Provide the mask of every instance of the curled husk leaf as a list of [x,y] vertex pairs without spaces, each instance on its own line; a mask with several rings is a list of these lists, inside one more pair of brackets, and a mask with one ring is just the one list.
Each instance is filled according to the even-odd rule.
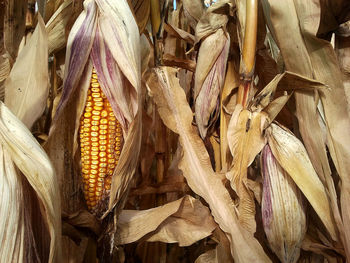
[[78,140],[77,136],[81,117],[86,103],[87,95],[92,69],[96,71],[102,91],[107,97],[116,118],[122,126],[124,142],[119,161],[112,176],[112,186],[110,192],[105,192],[97,214],[105,216],[115,205],[126,192],[131,179],[136,167],[140,147],[141,133],[141,89],[141,68],[139,43],[140,39],[138,28],[128,4],[125,0],[120,1],[100,0],[86,0],[84,4],[84,10],[80,15],[73,26],[67,42],[66,65],[62,95],[56,112],[53,126],[50,133],[54,137],[55,130],[58,129],[57,124],[64,116],[65,109],[69,104],[74,105],[74,120],[70,125],[74,125],[74,144],[69,146],[72,150],[72,155],[78,154]]
[[[0,227],[1,246],[0,251],[1,259],[7,262],[32,262],[35,255],[31,255],[31,251],[35,251],[35,247],[31,226],[28,218],[26,214],[26,207],[31,204],[23,205],[27,200],[24,198],[22,173],[26,179],[34,190],[41,204],[40,210],[43,220],[47,225],[47,230],[50,236],[50,248],[47,252],[48,262],[61,262],[61,219],[60,198],[57,180],[49,158],[28,129],[20,120],[16,118],[4,104],[0,101],[0,110],[1,114],[0,121],[0,179],[1,192],[0,213],[5,217],[1,220]],[[26,254],[22,252],[26,250]]]
[[205,138],[209,127],[217,120],[220,111],[219,108],[220,104],[219,95],[223,86],[225,78],[227,60],[229,51],[230,41],[229,35],[225,33],[223,29],[220,28],[214,33],[205,38],[200,47],[198,57],[195,75],[195,85],[194,89],[195,107],[195,115],[201,137]]
[[315,171],[313,167],[303,144],[288,130],[274,123],[273,122],[266,131],[268,143],[275,158],[280,165],[290,176],[308,200],[316,212],[327,229],[332,238],[335,240],[337,239],[336,229],[332,212],[326,190],[324,186]]
[[261,164],[263,179],[262,210],[262,217],[264,229],[271,248],[282,262],[289,263],[297,262],[300,254],[300,248],[306,232],[306,211],[302,195],[297,186],[292,179],[277,162],[272,153],[269,145],[266,145],[262,151],[261,160]]

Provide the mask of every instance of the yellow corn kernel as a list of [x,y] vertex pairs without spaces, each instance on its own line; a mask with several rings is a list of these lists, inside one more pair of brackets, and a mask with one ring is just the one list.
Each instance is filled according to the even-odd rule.
[[110,190],[111,186],[112,176],[119,159],[120,152],[122,148],[122,129],[120,124],[114,115],[111,105],[102,90],[98,81],[98,77],[95,70],[93,69],[92,77],[90,82],[90,86],[84,111],[81,117],[79,131],[82,168],[82,174],[84,195],[88,209],[94,213],[97,206],[101,200],[105,196],[105,192]]

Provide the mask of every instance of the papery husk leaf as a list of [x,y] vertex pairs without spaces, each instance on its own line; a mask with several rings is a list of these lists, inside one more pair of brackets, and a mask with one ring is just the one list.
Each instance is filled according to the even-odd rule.
[[207,251],[199,256],[196,260],[195,263],[219,263],[217,259],[216,252],[217,252],[216,249],[212,249],[212,250]]
[[25,234],[24,223],[21,219],[24,217],[23,210],[24,199],[22,191],[18,191],[18,188],[22,187],[13,163],[7,151],[0,144],[0,192],[1,194],[0,211],[3,217],[0,223],[0,231],[1,241],[0,254],[2,259],[6,262],[23,262],[25,258],[24,252],[25,248],[24,239]]
[[269,105],[262,110],[267,114],[269,118],[268,119],[270,123],[274,120],[282,109],[286,104],[292,95],[293,94],[287,95],[287,94],[280,97],[279,97],[268,104]]
[[202,16],[200,20],[195,29],[196,44],[197,43],[214,33],[220,28],[225,28],[228,21],[228,15],[232,14],[233,5],[232,1],[228,0],[222,0],[212,4],[206,11]]
[[[65,107],[63,107],[60,113],[54,116],[53,128],[51,127],[50,133],[44,147],[50,158],[55,169],[60,187],[62,202],[62,211],[69,214],[74,213],[83,206],[79,195],[73,194],[79,192],[81,188],[79,181],[75,178],[80,178],[80,173],[74,166],[74,155],[77,151],[78,147],[78,141],[76,140],[78,133],[78,128],[80,124],[80,117],[86,103],[87,91],[90,84],[92,68],[92,63],[90,62],[85,68],[78,85],[80,89],[75,89],[72,95],[68,99]],[[73,182],[68,184],[67,182]]]
[[264,229],[271,248],[281,261],[291,263],[297,262],[300,254],[300,248],[306,232],[306,207],[303,201],[303,196],[291,177],[289,176],[277,162],[272,153],[270,148],[267,144],[262,151],[261,160],[261,166],[263,177],[262,217]]
[[102,37],[101,33],[99,28],[97,28],[96,33],[94,44],[92,50],[91,56],[93,64],[99,78],[99,82],[101,86],[102,91],[106,96],[112,107],[114,111],[115,116],[122,126],[124,131],[126,132],[128,128],[128,124],[132,122],[134,115],[131,100],[135,99],[130,96],[130,92],[132,88],[129,83],[125,78],[119,68],[112,56],[110,49],[106,46],[105,41]]
[[181,39],[191,44],[194,44],[195,40],[195,36],[190,33],[174,26],[170,24],[164,24],[164,30],[171,35],[177,37],[175,38]]
[[[139,111],[131,125],[122,150],[118,164],[113,174],[112,180],[111,191],[109,195],[109,199],[108,210],[103,216],[104,218],[107,214],[109,210],[110,212],[117,203],[127,192],[129,185],[130,181],[135,173],[137,166],[138,160],[141,144],[142,122],[142,113],[143,112]],[[139,109],[141,109],[141,105],[139,105]],[[139,104],[141,100],[139,97]]]
[[184,14],[187,19],[188,22],[193,29],[195,29],[197,24],[201,17],[204,11],[204,8],[203,1],[199,0],[184,0],[182,1],[184,10]]
[[48,64],[48,46],[47,35],[44,23],[39,14],[37,27],[29,41],[22,50],[18,56],[9,76],[6,81],[5,86],[5,102],[8,108],[30,129],[34,123],[42,114],[46,106],[46,101],[49,93]]
[[150,0],[128,0],[128,1],[133,8],[133,9],[139,30],[140,33],[142,33],[147,25],[149,19],[150,13]]
[[[342,72],[344,89],[346,96],[348,112],[349,116],[350,114],[350,31],[348,37],[339,36],[337,33],[335,36],[335,50],[341,71]],[[349,32],[350,30],[350,20],[349,22]]]
[[60,262],[61,258],[61,214],[59,188],[57,184],[57,180],[49,158],[27,128],[13,115],[5,105],[1,101],[0,106],[1,115],[0,124],[0,141],[7,151],[16,165],[26,178],[36,193],[43,206],[42,214],[47,223],[51,238],[50,245],[50,249],[49,262]]
[[56,52],[60,50],[65,47],[66,41],[66,27],[72,16],[73,15],[72,11],[72,0],[65,0],[60,6],[51,17],[49,21],[46,24],[46,29],[48,33],[48,46],[49,54]]
[[218,228],[214,231],[212,239],[216,241],[218,243],[214,249],[209,250],[202,254],[196,259],[195,263],[219,263],[223,262],[228,263],[232,263],[234,262],[230,252],[230,243],[229,241],[223,232]]
[[[328,130],[327,137],[328,148],[334,164],[341,179],[341,185],[340,200],[344,231],[340,227],[339,232],[344,232],[345,238],[342,237],[347,256],[350,257],[350,244],[349,240],[350,236],[350,181],[349,177],[350,171],[350,148],[345,146],[350,144],[350,117],[348,109],[349,105],[346,99],[346,95],[342,81],[342,77],[334,50],[330,43],[316,37],[317,31],[316,29],[319,25],[322,11],[317,3],[313,3],[306,5],[301,1],[294,0],[294,4],[298,13],[300,32],[304,40],[305,46],[309,53],[310,58],[315,78],[320,80],[330,86],[331,90],[325,90],[320,95],[325,115]],[[336,219],[340,221],[339,211],[335,211]],[[308,23],[311,17],[313,18],[313,23]]]
[[268,143],[271,148],[273,155],[276,159],[281,167],[285,170],[301,190],[312,206],[324,224],[333,239],[336,240],[337,236],[336,229],[329,200],[325,188],[316,173],[314,169],[303,145],[295,136],[288,131],[273,123],[267,131]]
[[61,99],[57,108],[54,120],[52,130],[56,127],[55,122],[75,90],[77,88],[88,60],[93,42],[97,24],[97,7],[94,0],[86,0],[84,3],[84,11],[79,16],[75,22],[71,30],[67,41],[67,45],[64,81],[62,95]]
[[[137,25],[126,1],[106,1],[98,0],[96,1],[101,12],[98,19],[101,32],[106,45],[109,49],[114,59],[111,63],[117,63],[124,79],[123,86],[118,88],[124,88],[127,92],[128,97],[113,97],[108,94],[115,94],[112,87],[101,86],[111,104],[113,111],[117,118],[117,106],[120,102],[115,99],[127,100],[131,116],[129,123],[123,127],[124,139],[125,140],[118,164],[113,174],[111,190],[109,198],[108,210],[103,217],[109,212],[124,195],[128,189],[129,183],[136,169],[141,143],[141,128],[142,122],[141,99],[141,82],[140,39]],[[106,77],[106,75],[100,73],[100,77]],[[122,85],[121,83],[113,83],[114,85]],[[98,76],[100,71],[96,68]],[[102,69],[107,70],[107,65]],[[95,65],[96,60],[93,60]]]
[[251,104],[251,109],[255,110],[256,109],[261,110],[268,106],[270,102],[272,102],[274,96],[277,89],[287,91],[298,91],[313,92],[313,90],[322,90],[327,89],[326,85],[322,83],[298,74],[291,72],[287,71],[283,73],[276,75],[272,81],[261,91],[255,97]]
[[133,116],[135,116],[138,110],[137,96],[140,92],[141,87],[140,72],[141,63],[140,59],[139,34],[137,25],[126,1],[117,1],[104,0],[106,1],[96,0],[102,15],[99,16],[99,25],[105,41],[111,52],[114,59],[117,63],[121,71],[128,80],[132,86],[129,91],[131,94],[135,94],[130,103],[131,103],[133,111]]
[[224,83],[227,59],[229,51],[230,40],[222,28],[207,37],[202,43],[200,47],[195,74],[195,85],[194,89],[195,109],[196,120],[201,137],[205,138],[208,129],[211,123],[215,121],[214,112],[218,111],[219,101],[219,94]]
[[220,99],[221,103],[220,120],[220,138],[221,160],[221,166],[223,172],[227,172],[231,164],[230,155],[231,155],[229,149],[227,138],[227,130],[229,121],[231,116],[227,112],[227,106],[229,102],[231,96],[234,89],[238,88],[239,84],[239,76],[238,71],[235,70],[234,66],[234,62],[229,60],[227,64],[227,71],[223,88]]
[[[180,199],[166,204],[162,206],[142,211],[134,210],[124,210],[120,213],[118,226],[120,237],[119,244],[125,244],[137,241],[143,237],[146,236],[144,240],[153,242],[158,241],[169,243],[179,243],[179,246],[188,246],[210,235],[217,225],[212,218],[208,208],[203,205],[199,200],[187,195]],[[143,224],[148,221],[148,224]]]
[[185,94],[176,77],[177,70],[171,68],[163,67],[155,70],[148,82],[148,87],[151,91],[151,95],[156,103],[160,115],[164,123],[172,130],[180,135],[180,142],[184,150],[184,154],[179,166],[183,172],[188,184],[194,192],[202,197],[209,205],[215,220],[226,234],[231,243],[231,252],[236,262],[270,262],[257,240],[243,228],[239,224],[234,205],[229,193],[225,187],[220,176],[213,171],[210,161],[209,156],[201,139],[197,134],[196,129],[192,125],[193,114],[186,100]]
[[254,194],[248,189],[247,174],[248,166],[252,163],[258,153],[259,153],[266,143],[263,133],[263,129],[267,121],[267,115],[264,113],[252,112],[242,109],[241,104],[238,104],[232,116],[228,127],[227,136],[228,144],[233,158],[232,167],[226,175],[227,179],[231,181],[231,186],[236,192],[239,197],[239,204],[238,209],[240,222],[247,230],[253,234],[256,230],[255,213]]
[[[305,23],[298,20],[300,10],[296,10],[297,2],[290,0],[282,2],[273,0],[263,1],[263,3],[266,21],[279,47],[287,70],[303,75],[312,79],[315,75],[314,67],[320,68],[319,65],[326,65],[320,62],[312,63],[306,44],[306,39],[301,35],[302,29],[299,27]],[[340,235],[342,239],[343,228],[334,187],[332,180],[330,167],[328,161],[327,152],[324,143],[323,134],[318,119],[318,114],[316,105],[317,100],[312,93],[305,93],[297,91],[295,93],[296,115],[298,119],[299,129],[310,159],[316,172],[321,180],[327,187],[331,201],[333,212]],[[323,82],[332,89],[328,91],[323,91],[329,94],[338,94],[341,86],[337,85],[333,86],[317,73],[318,77],[316,79]],[[309,52],[320,58],[324,58],[326,54],[320,54],[323,52],[321,47],[314,46]],[[306,25],[310,25],[315,30],[318,28],[316,14],[311,16],[312,19],[308,18]],[[321,73],[331,77],[333,81],[340,79],[340,76],[338,77],[329,70]],[[313,7],[315,3],[303,6],[301,14]],[[337,122],[338,131],[345,132],[346,128],[342,126]],[[342,116],[344,113],[332,114],[329,117],[335,120],[334,116]],[[346,97],[344,96],[335,101],[336,105]],[[335,59],[327,60],[326,64],[333,64]],[[334,158],[332,147],[329,147],[331,154]],[[342,112],[344,107],[337,107]],[[349,137],[343,135],[342,138]],[[317,50],[322,52],[314,52]]]

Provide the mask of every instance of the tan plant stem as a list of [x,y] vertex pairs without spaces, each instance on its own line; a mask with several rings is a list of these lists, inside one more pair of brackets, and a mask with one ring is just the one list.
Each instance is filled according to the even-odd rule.
[[240,103],[244,107],[246,107],[248,100],[249,91],[252,83],[254,71],[255,59],[255,55],[257,35],[258,7],[258,0],[248,0],[246,6],[246,18],[244,38],[243,45],[242,55],[240,69],[240,74],[241,82],[239,87],[238,94],[237,103]]
[[151,18],[152,32],[154,43],[154,49],[155,65],[157,66],[161,64],[161,52],[159,40],[160,34],[161,17],[160,14],[160,7],[159,0],[151,0],[150,3],[150,14]]
[[[161,184],[164,179],[165,173],[167,169],[166,164],[166,151],[167,147],[166,134],[166,128],[161,119],[157,111],[155,114],[155,127],[156,125],[155,133],[156,139],[155,143],[157,171],[156,169],[156,183]],[[161,24],[160,5],[159,0],[150,0],[151,10],[151,17],[152,33],[154,44],[154,62],[156,66],[162,65],[161,42],[160,28]],[[166,258],[166,244],[157,242],[152,246],[148,246],[147,252],[152,254],[152,248],[159,254],[159,258]],[[166,200],[164,194],[156,194],[156,205],[160,206],[164,204]]]

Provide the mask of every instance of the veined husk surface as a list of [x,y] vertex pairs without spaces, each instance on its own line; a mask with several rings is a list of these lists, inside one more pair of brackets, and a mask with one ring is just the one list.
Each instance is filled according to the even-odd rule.
[[300,248],[306,232],[306,207],[301,192],[290,176],[283,170],[274,157],[269,146],[267,144],[262,151],[261,158],[261,166],[263,178],[262,208],[262,217],[264,229],[271,248],[282,262],[297,262],[300,254]]
[[[112,186],[110,191],[102,202],[98,214],[103,217],[111,210],[127,191],[129,183],[137,165],[141,136],[141,70],[139,40],[139,35],[137,25],[126,1],[86,0],[84,4],[84,10],[75,22],[68,38],[64,81],[61,99],[57,107],[48,142],[46,146],[51,157],[56,160],[54,164],[60,178],[63,200],[67,202],[64,211],[71,212],[81,207],[79,197],[71,199],[68,194],[75,190],[79,190],[80,173],[79,168],[79,162],[73,163],[73,159],[79,160],[77,132],[80,124],[80,120],[87,98],[87,92],[93,67],[96,70],[101,88],[111,105],[113,112],[123,129],[124,144],[119,161],[112,178]],[[65,186],[67,181],[74,181],[73,185]],[[58,141],[62,142],[62,145],[58,145]]]
[[57,178],[52,165],[47,155],[29,130],[44,111],[48,94],[48,41],[44,23],[39,14],[35,31],[20,52],[5,83],[5,104],[0,102],[0,112],[1,176],[1,194],[0,211],[4,218],[0,223],[1,260],[5,262],[61,262],[61,205]]

